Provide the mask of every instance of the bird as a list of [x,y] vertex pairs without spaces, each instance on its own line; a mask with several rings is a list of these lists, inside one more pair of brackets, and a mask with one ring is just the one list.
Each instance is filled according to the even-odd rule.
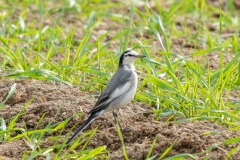
[[124,106],[133,99],[136,92],[138,80],[138,78],[134,65],[135,60],[137,59],[147,57],[144,55],[138,54],[137,52],[131,49],[128,49],[121,54],[119,61],[118,69],[117,70],[101,94],[94,106],[90,111],[88,114],[90,115],[88,118],[72,136],[73,137],[69,138],[66,144],[68,144],[76,138],[81,132],[97,118],[107,112],[108,112],[112,111],[114,118],[116,122],[119,126],[120,130],[123,130],[118,120],[118,117],[119,109]]

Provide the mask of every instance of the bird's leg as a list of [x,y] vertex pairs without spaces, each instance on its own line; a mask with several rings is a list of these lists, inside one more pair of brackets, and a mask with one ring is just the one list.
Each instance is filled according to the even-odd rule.
[[117,124],[119,125],[121,131],[123,131],[123,130],[120,124],[118,117],[119,109],[115,109],[113,112],[113,115]]
[[117,124],[118,124],[121,131],[124,132],[129,132],[132,130],[130,128],[126,127],[122,128],[120,124],[120,122],[118,118],[119,109],[115,109],[113,112],[113,115]]

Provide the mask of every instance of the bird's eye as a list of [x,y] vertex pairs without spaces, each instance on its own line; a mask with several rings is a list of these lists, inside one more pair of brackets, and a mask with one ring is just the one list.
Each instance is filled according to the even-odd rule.
[[131,57],[134,55],[130,54],[125,55]]

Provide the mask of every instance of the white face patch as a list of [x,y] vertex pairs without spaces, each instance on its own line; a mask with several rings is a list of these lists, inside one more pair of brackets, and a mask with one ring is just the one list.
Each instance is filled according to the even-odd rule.
[[123,63],[131,65],[133,65],[133,64],[138,57],[136,56],[140,55],[138,53],[134,51],[131,51],[127,53],[124,55]]
[[129,52],[125,54],[125,57],[138,56],[139,54],[135,51],[132,50],[130,51]]

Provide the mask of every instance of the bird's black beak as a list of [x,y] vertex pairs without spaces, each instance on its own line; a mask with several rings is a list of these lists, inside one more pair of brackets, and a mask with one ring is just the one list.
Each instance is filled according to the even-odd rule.
[[137,55],[137,58],[143,58],[147,56],[144,55]]

